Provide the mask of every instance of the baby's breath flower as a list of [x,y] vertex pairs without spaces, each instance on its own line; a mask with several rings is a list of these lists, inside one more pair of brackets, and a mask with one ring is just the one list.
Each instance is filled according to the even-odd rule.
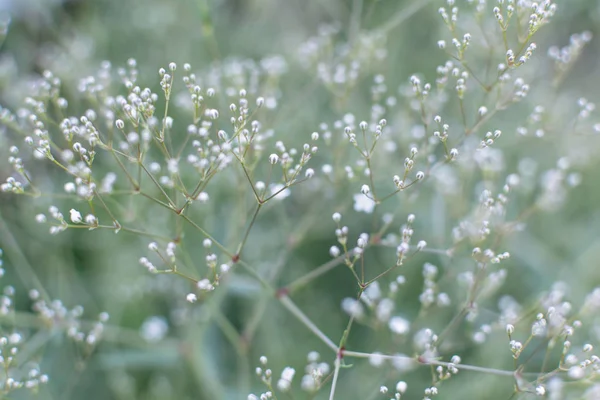
[[405,393],[408,387],[407,383],[404,381],[398,381],[396,385],[396,390],[397,392],[402,394]]
[[82,216],[80,212],[74,209],[70,209],[70,218],[73,223],[77,224],[82,222]]
[[333,257],[338,257],[340,254],[340,249],[336,246],[331,246],[330,251],[329,249],[329,254]]
[[150,343],[155,343],[161,341],[166,335],[168,333],[169,327],[165,318],[157,316],[153,316],[146,319],[140,328],[140,334],[143,339]]
[[369,214],[372,213],[376,205],[374,201],[363,194],[358,194],[354,195],[354,210],[358,212],[364,212]]
[[546,394],[546,390],[544,386],[542,385],[538,385],[535,390],[536,394],[536,395],[540,396],[544,396]]
[[389,327],[392,332],[400,335],[404,335],[408,333],[410,329],[410,325],[409,321],[401,317],[397,316],[393,317],[389,320]]
[[[374,368],[390,365],[404,377],[412,369],[430,365],[435,384],[423,388],[423,399],[438,396],[439,382],[476,369],[491,376],[498,373],[494,365],[470,367],[453,353],[472,343],[496,346],[503,343],[516,365],[538,375],[528,382],[514,373],[518,390],[557,400],[571,397],[600,398],[594,378],[600,368],[593,341],[600,331],[593,318],[600,309],[600,287],[591,291],[580,305],[581,294],[558,281],[545,292],[526,279],[514,287],[503,287],[511,273],[508,261],[515,250],[529,265],[543,248],[553,229],[537,232],[532,243],[529,216],[570,204],[571,192],[584,190],[600,131],[595,103],[584,97],[573,97],[575,80],[564,80],[593,35],[588,30],[570,36],[566,47],[551,46],[549,71],[533,64],[538,44],[546,42],[538,31],[552,20],[558,9],[552,0],[444,1],[438,24],[449,31],[431,44],[440,48],[449,58],[438,66],[430,65],[392,87],[396,79],[381,66],[393,64],[386,42],[391,21],[383,22],[383,30],[348,29],[345,25],[321,26],[299,47],[297,59],[286,56],[241,59],[224,53],[218,62],[199,66],[163,60],[154,83],[140,75],[152,65],[128,59],[122,69],[105,60],[96,74],[81,79],[74,94],[66,78],[89,67],[58,53],[34,57],[40,66],[59,65],[61,71],[43,70],[30,85],[18,85],[5,92],[19,95],[18,86],[27,87],[23,104],[13,112],[0,106],[0,124],[8,168],[0,191],[34,200],[56,198],[57,204],[34,216],[54,234],[81,227],[77,232],[102,229],[155,238],[138,263],[151,274],[132,286],[117,279],[110,293],[126,295],[128,303],[151,293],[169,316],[150,316],[140,325],[139,336],[151,344],[167,338],[171,323],[185,332],[185,325],[214,315],[191,305],[223,288],[257,302],[261,292],[277,294],[270,296],[338,354],[334,364],[332,356],[310,352],[295,385],[296,368],[285,366],[278,380],[265,355],[253,372],[266,388],[248,400],[270,400],[280,395],[296,398],[295,388],[306,391],[308,397],[348,397],[353,387],[343,387],[344,370],[338,367],[351,358],[367,358]],[[11,317],[0,338],[0,359],[6,376],[0,386],[7,397],[12,389],[37,389],[49,379],[36,365],[19,365],[28,340],[39,336],[35,331],[50,328],[72,340],[86,360],[102,349],[97,347],[109,315],[81,321],[84,307],[77,306],[70,311],[58,300],[48,301],[43,285],[28,292],[39,327],[12,327]],[[358,329],[390,329],[377,348],[408,348],[412,355],[335,349],[322,315],[311,311],[299,291],[326,287],[317,283],[331,267],[352,281],[337,312],[351,316],[352,334]],[[328,251],[332,259],[306,270],[301,262],[313,233],[331,236]],[[14,286],[7,286],[0,294],[0,316],[21,315]],[[529,357],[538,341],[560,346],[561,357]],[[401,399],[408,395],[405,381],[379,386],[387,398]],[[158,34],[170,18],[170,11],[148,24]],[[276,259],[300,258],[299,268],[280,268]],[[90,211],[82,213],[73,207],[66,218],[60,211],[76,200]],[[464,303],[463,317],[452,320],[452,302]],[[551,74],[552,96],[546,96],[540,76]],[[315,77],[308,103],[302,100],[302,87]],[[253,336],[254,328],[243,331],[243,346]],[[0,43],[9,23],[0,18]],[[54,183],[53,172],[46,174],[46,166],[64,175]],[[262,334],[274,327],[256,320]],[[560,224],[561,216],[553,214],[548,226]],[[181,396],[175,384],[165,396]],[[93,42],[66,48],[93,48]],[[414,274],[415,263],[422,263],[421,274]],[[493,334],[499,326],[509,338]],[[318,219],[332,212],[332,221]],[[299,125],[285,117],[297,115]],[[287,360],[273,360],[281,368]],[[351,205],[355,213],[342,214]]]
[[192,293],[190,293],[186,295],[186,301],[190,303],[195,303],[197,301],[197,297],[196,294]]
[[293,378],[295,374],[295,370],[293,368],[289,367],[285,367],[281,374],[281,378],[277,381],[277,386],[280,391],[285,392],[289,391]]
[[197,282],[197,288],[203,291],[210,291],[214,290],[214,287],[211,282],[207,279],[203,279]]

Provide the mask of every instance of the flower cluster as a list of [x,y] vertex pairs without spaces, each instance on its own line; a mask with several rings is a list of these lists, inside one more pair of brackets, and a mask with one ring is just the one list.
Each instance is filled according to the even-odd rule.
[[[438,10],[435,49],[440,64],[401,77],[384,65],[390,60],[390,33],[413,9],[371,29],[361,25],[361,9],[353,10],[351,26],[326,24],[291,52],[254,59],[226,57],[206,67],[166,61],[150,78],[134,58],[119,68],[104,60],[96,71],[73,85],[62,73],[45,70],[38,76],[20,106],[0,109],[8,172],[0,187],[5,194],[33,197],[35,210],[28,218],[60,239],[74,232],[141,239],[132,246],[146,281],[138,287],[118,288],[131,299],[156,294],[169,299],[170,313],[146,316],[132,334],[155,346],[197,324],[213,323],[234,348],[242,366],[266,333],[276,335],[281,323],[267,302],[273,299],[323,345],[303,361],[271,363],[262,355],[255,370],[262,392],[248,395],[249,400],[277,399],[301,391],[312,397],[328,391],[329,398],[381,396],[392,399],[447,396],[445,381],[462,379],[470,370],[513,381],[507,397],[526,393],[558,399],[576,395],[592,397],[597,393],[600,359],[594,353],[600,330],[595,314],[600,306],[600,289],[592,289],[583,301],[566,282],[531,277],[550,263],[535,235],[543,220],[561,212],[592,168],[599,130],[594,103],[560,88],[593,36],[589,31],[572,35],[568,45],[541,50],[542,34],[560,14],[560,8],[551,0],[446,1]],[[106,334],[108,312],[91,321],[82,320],[83,306],[70,309],[37,288],[28,294],[35,316],[46,329],[66,334],[85,357],[90,357]],[[13,374],[13,356],[26,335],[14,332],[0,337],[1,354],[7,373],[1,389],[35,388],[49,379],[36,368]],[[300,90],[314,95],[306,81],[294,88],[292,74],[309,74],[328,107],[317,114],[320,104],[296,105]],[[367,359],[364,368],[379,368],[377,380],[362,386],[346,376],[352,359]],[[308,303],[298,292],[319,293],[317,281],[335,269],[335,285]],[[7,286],[1,299],[0,315],[14,314],[14,288]],[[225,302],[243,300],[243,316],[230,321]],[[403,375],[410,370],[418,376],[413,383]],[[269,345],[258,354],[277,354]],[[494,365],[478,365],[494,356]],[[315,118],[304,117],[305,110],[315,112]],[[191,344],[182,339],[178,351]],[[208,21],[205,34],[213,35]],[[314,246],[316,237],[325,247]]]

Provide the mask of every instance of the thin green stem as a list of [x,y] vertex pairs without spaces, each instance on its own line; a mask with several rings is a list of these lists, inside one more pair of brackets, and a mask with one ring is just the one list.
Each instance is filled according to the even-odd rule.
[[[325,263],[303,276],[295,280],[287,285],[286,287],[289,292],[293,292],[297,290],[308,283],[321,276],[338,266],[343,264],[347,256],[343,254]],[[351,255],[353,255],[353,251],[351,250]]]
[[258,203],[256,209],[248,226],[242,240],[239,245],[236,252],[237,256],[240,256],[241,253],[243,248],[247,241],[250,232],[255,222],[263,204],[264,203]]
[[225,246],[224,246],[205,230],[187,216],[188,215],[182,214],[178,214],[191,225],[199,231],[207,238],[211,240],[221,251],[231,258],[235,257],[234,256],[230,251],[225,248]]
[[330,339],[308,318],[292,301],[287,295],[284,295],[279,298],[280,303],[289,311],[312,332],[325,344],[333,351],[338,352],[338,346]]
[[[498,369],[462,364],[457,364],[431,359],[427,359],[420,357],[416,358],[407,356],[389,355],[382,355],[378,354],[382,359],[404,361],[412,361],[420,364],[446,367],[453,366],[460,370],[479,372],[501,376],[505,376],[514,377],[516,371]],[[345,350],[343,354],[347,357],[364,358],[370,358],[373,354],[368,353]],[[535,373],[531,373],[527,375],[538,375]]]
[[164,190],[160,184],[159,183],[143,164],[142,162],[138,162],[141,167],[146,173],[150,178],[156,186],[168,201],[171,208],[175,207],[175,204]]

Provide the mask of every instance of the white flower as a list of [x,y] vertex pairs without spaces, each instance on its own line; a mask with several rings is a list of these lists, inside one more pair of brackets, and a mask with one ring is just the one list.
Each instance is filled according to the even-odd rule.
[[358,212],[364,212],[369,214],[372,213],[376,204],[373,200],[369,198],[362,194],[355,194],[353,198],[354,198],[354,210]]
[[74,209],[70,209],[70,218],[72,222],[77,224],[82,222],[82,216],[80,212]]
[[209,199],[209,195],[205,192],[200,192],[196,198],[196,200],[197,200],[202,203],[206,203]]
[[331,246],[330,251],[329,249],[329,254],[334,258],[339,256],[341,251],[340,250],[337,246]]
[[64,186],[64,188],[65,192],[70,193],[74,193],[76,190],[76,185],[72,182],[67,182]]
[[166,335],[168,331],[168,325],[164,317],[153,316],[146,319],[142,325],[140,329],[140,334],[145,341],[149,342],[154,343],[158,342],[163,339]]
[[197,285],[198,289],[207,291],[211,291],[214,290],[214,286],[212,285],[208,279],[203,279],[199,281],[198,280]]
[[394,308],[394,301],[389,298],[384,298],[377,304],[376,309],[376,315],[378,320],[382,322],[390,321],[389,320],[392,312]]
[[510,324],[507,324],[506,327],[506,331],[508,335],[511,335],[513,333],[515,328],[514,325]]
[[407,388],[407,383],[404,381],[399,381],[396,386],[396,390],[397,392],[402,393],[406,392]]
[[342,300],[342,309],[349,315],[359,319],[364,315],[364,311],[362,306],[357,300],[353,298],[347,297]]
[[402,335],[403,335],[409,332],[410,328],[410,322],[402,317],[396,316],[390,319],[388,324],[391,331],[397,334]]
[[546,394],[546,390],[544,386],[540,385],[538,386],[537,386],[535,390],[536,394],[536,395],[540,396],[544,396]]
[[570,378],[574,380],[579,380],[585,377],[585,369],[578,365],[569,368],[568,373],[569,378]]
[[86,224],[91,225],[93,225],[97,223],[97,220],[95,216],[91,214],[87,214],[89,215],[86,215],[85,220]]
[[280,390],[284,392],[289,390],[292,381],[295,374],[295,370],[293,368],[289,367],[285,367],[277,384],[277,386]]
[[188,295],[187,293],[186,299],[189,303],[193,303],[197,301],[197,296],[193,293],[189,293]]
[[372,301],[376,301],[380,299],[382,295],[381,289],[379,283],[376,281],[372,283],[365,289],[364,293],[367,298]]
[[317,388],[317,383],[315,377],[310,374],[307,374],[302,377],[301,384],[302,391],[303,390],[309,392],[314,392]]

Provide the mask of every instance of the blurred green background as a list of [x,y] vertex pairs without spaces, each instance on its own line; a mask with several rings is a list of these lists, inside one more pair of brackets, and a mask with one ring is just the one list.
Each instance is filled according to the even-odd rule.
[[[242,273],[202,304],[186,305],[184,295],[191,290],[187,283],[172,276],[150,276],[137,261],[146,252],[147,239],[123,233],[67,231],[52,237],[33,218],[53,203],[47,199],[31,199],[0,194],[0,247],[4,250],[5,284],[15,286],[17,309],[26,310],[30,305],[27,290],[40,287],[69,307],[83,305],[86,319],[93,320],[103,310],[111,315],[105,338],[91,357],[81,357],[69,341],[53,333],[41,338],[40,368],[51,377],[38,396],[45,399],[245,399],[248,393],[263,390],[253,371],[260,355],[268,355],[275,377],[287,364],[296,368],[296,389],[309,351],[318,350],[326,363],[334,360],[330,351],[274,299],[262,293],[257,283]],[[436,66],[446,60],[435,44],[446,32],[437,13],[441,1],[403,0],[220,0],[79,0],[0,0],[0,16],[11,16],[10,30],[0,49],[0,104],[15,108],[27,94],[29,78],[48,68],[62,79],[65,93],[75,93],[78,80],[96,71],[103,59],[122,67],[129,58],[136,58],[140,72],[139,84],[158,90],[158,69],[173,61],[203,70],[232,58],[256,60],[276,53],[296,61],[298,45],[316,34],[322,24],[339,23],[341,40],[351,36],[357,20],[365,31],[389,25],[385,45],[390,56],[374,68],[385,75],[388,87],[395,88],[416,72],[433,81]],[[571,191],[568,203],[560,213],[533,215],[527,228],[504,246],[512,253],[508,283],[501,291],[527,303],[558,280],[571,284],[574,304],[600,282],[600,188],[597,181],[600,162],[594,155],[581,169],[584,183]],[[248,257],[262,274],[281,286],[329,260],[328,249],[335,241],[330,215],[341,207],[351,209],[351,196],[341,193],[324,203],[308,201],[310,196],[297,187],[298,197],[269,209],[259,219],[248,249]],[[314,85],[315,76],[292,61],[278,85],[283,95],[272,128],[299,143],[323,121],[334,121],[347,112],[368,116],[370,105],[368,81],[362,81],[343,106],[336,104],[330,93]],[[293,296],[294,301],[333,341],[338,341],[348,320],[339,307],[343,298],[357,295],[351,274],[339,267]],[[402,379],[409,382],[409,398],[418,398],[430,375],[426,367],[405,373],[370,367],[365,360],[356,360],[353,368],[342,371],[337,399],[384,398],[377,395],[378,386]],[[600,8],[596,0],[562,1],[555,21],[540,33],[539,49],[546,49],[550,44],[567,45],[569,35],[587,30],[600,37]],[[410,211],[418,215],[415,232],[437,233],[425,238],[434,248],[448,246],[449,226],[435,228],[437,217],[451,222],[454,209],[460,214],[460,204],[424,194],[403,200],[397,229]],[[511,379],[463,373],[444,387],[442,399],[508,399],[513,391]],[[598,100],[600,40],[594,38],[561,88],[567,94]],[[422,280],[420,266],[428,260],[443,269],[454,267],[446,258],[422,254],[403,272],[411,284],[397,298],[397,309],[410,320],[418,314]],[[411,353],[410,340],[392,339],[386,329],[371,329],[360,325],[354,328],[347,347],[366,351]],[[232,221],[230,211],[236,206],[226,189],[201,217],[207,229],[225,240],[228,230],[244,221]],[[455,344],[465,363],[510,368],[510,357],[506,350],[488,346],[477,347],[457,338]],[[533,144],[524,149],[507,139],[507,164],[527,153],[553,164],[557,154],[564,154],[566,138],[557,137],[544,147]],[[154,317],[162,318],[169,326],[166,336],[155,344],[141,338],[140,328]],[[370,228],[372,218],[355,215],[345,221],[355,235]],[[388,263],[395,258],[387,251],[376,249],[367,256],[372,263]],[[431,325],[444,326],[453,315],[444,311],[430,315]],[[49,171],[47,187],[60,189],[64,183],[58,171]],[[167,223],[142,210],[139,215],[151,227]],[[445,279],[450,292],[456,273],[450,271]],[[7,165],[1,165],[2,180],[10,174]],[[309,215],[300,227],[297,215]],[[29,398],[30,394],[15,393],[14,398]],[[26,332],[28,322],[15,321]],[[72,115],[84,111],[73,104]],[[328,388],[316,397],[328,398]],[[232,345],[231,336],[244,338]],[[72,203],[65,202],[60,209],[67,210]],[[445,204],[440,218],[439,204]],[[600,150],[595,140],[592,149]]]

